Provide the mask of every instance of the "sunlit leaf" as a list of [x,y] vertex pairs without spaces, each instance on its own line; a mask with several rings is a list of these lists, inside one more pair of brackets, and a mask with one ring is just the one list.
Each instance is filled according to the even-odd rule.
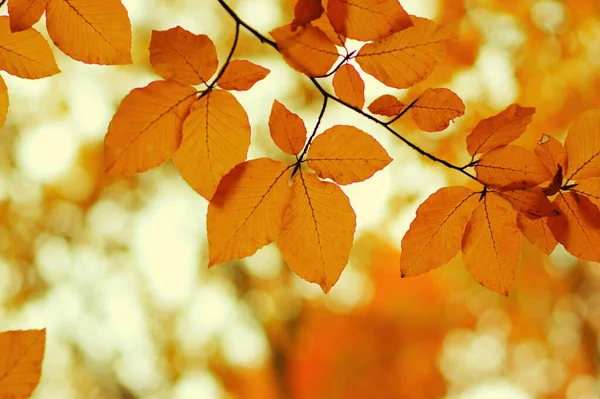
[[46,329],[42,330],[8,331],[0,334],[0,398],[5,399],[22,399],[29,398],[39,382],[42,370],[42,364],[44,356],[46,337]]
[[543,252],[548,255],[554,250],[558,243],[549,228],[546,218],[541,218],[531,219],[520,213],[517,216],[517,224],[520,230],[530,243]]
[[522,147],[513,145],[506,145],[494,149],[484,154],[475,167],[478,179],[485,184],[507,190],[523,189],[535,186],[552,178],[551,174],[532,152]]
[[327,5],[327,14],[334,29],[345,37],[352,39],[363,41],[371,41],[381,39],[403,30],[413,25],[409,16],[397,0],[328,0]]
[[174,163],[190,186],[205,198],[210,200],[215,192],[221,178],[235,166],[245,160],[250,143],[251,130],[247,115],[243,107],[231,93],[221,90],[213,90],[208,94],[195,102],[183,125],[183,138],[180,146],[173,156]]
[[465,227],[477,203],[478,196],[471,190],[465,187],[445,187],[433,194],[417,208],[416,216],[402,240],[402,249],[400,263],[402,277],[416,276],[438,268],[449,262],[460,250]]
[[298,155],[302,151],[307,138],[307,131],[303,120],[298,115],[291,112],[282,104],[274,99],[269,119],[269,126],[272,139],[279,148],[286,153],[292,155]]
[[446,47],[456,39],[455,33],[426,19],[413,17],[414,26],[394,34],[384,39],[364,45],[356,56],[356,60],[363,70],[388,86],[402,89],[410,87],[429,76],[444,55]]
[[585,112],[578,117],[571,127],[565,140],[565,149],[568,155],[569,163],[568,170],[564,175],[569,176],[566,180],[587,178],[594,177],[600,177],[600,109],[593,109]]
[[361,109],[364,107],[365,99],[365,85],[360,75],[352,65],[348,64],[344,64],[336,71],[332,82],[335,93],[341,100],[357,108]]
[[277,239],[281,231],[283,214],[291,192],[288,182],[290,174],[289,167],[282,163],[266,158],[261,158],[248,161],[238,165],[222,179],[214,196],[209,204],[207,218],[207,229],[209,249],[209,266],[243,258],[252,254],[265,245]]
[[374,114],[382,115],[387,116],[395,116],[401,113],[406,106],[395,97],[388,94],[386,94],[379,97],[372,102],[368,107],[369,111]]
[[535,112],[535,108],[531,107],[522,107],[517,104],[512,104],[495,116],[481,120],[467,137],[467,149],[470,155],[487,152],[497,147],[508,144],[520,137],[530,123]]
[[597,206],[584,196],[573,192],[560,192],[558,196],[555,198],[554,203],[560,211],[562,215],[556,217],[548,218],[548,225],[556,240],[564,246],[567,251],[578,258],[598,262],[600,262],[600,211]]
[[309,24],[304,27],[300,27],[295,31],[292,30],[290,25],[286,25],[269,32],[274,38],[278,46],[279,50],[285,59],[292,67],[309,76],[321,76],[327,74],[339,56],[335,45],[322,30]]
[[173,155],[181,143],[183,122],[194,102],[196,90],[191,87],[172,81],[155,81],[145,87],[132,90],[122,101],[109,126],[105,141],[106,167],[108,172],[118,174],[132,174],[144,171],[160,165]]
[[232,60],[218,82],[219,86],[224,89],[242,91],[249,90],[254,84],[263,79],[271,72],[269,70],[261,66],[246,60]]
[[11,33],[9,17],[5,16],[0,16],[0,70],[4,70],[10,74],[23,78],[30,79],[38,79],[54,75],[60,72],[49,44],[39,32],[32,28],[19,32]]
[[8,9],[10,20],[10,26],[12,31],[15,32],[25,30],[31,27],[38,22],[45,11],[48,0],[8,0]]
[[331,24],[328,17],[325,11],[320,17],[314,20],[311,24],[315,27],[321,29],[332,42],[337,46],[343,47],[345,46],[346,38],[335,30]]
[[503,191],[495,193],[510,202],[515,210],[523,214],[529,218],[535,218],[551,216],[555,216],[559,214],[559,212],[544,193],[540,187],[534,187],[527,189]]
[[307,24],[318,18],[323,14],[324,10],[320,0],[298,0],[294,7],[294,19],[291,25],[291,29],[295,30],[299,27]]
[[510,204],[492,193],[487,195],[480,201],[466,227],[462,243],[463,260],[468,271],[481,285],[500,294],[508,296],[514,281],[518,267],[520,258],[522,236],[516,222],[516,212],[510,208]]
[[392,160],[382,146],[370,135],[352,126],[342,125],[336,125],[316,137],[309,148],[307,160],[308,166],[314,170],[320,178],[329,178],[339,184],[348,184],[362,181],[370,178],[373,174],[387,166]]
[[132,39],[131,26],[127,11],[120,0],[49,0],[46,9],[46,24],[48,33],[57,47],[70,57],[89,64],[115,65],[132,64],[131,47]]
[[427,90],[420,96],[410,111],[415,122],[420,129],[425,131],[432,132],[442,131],[447,128],[454,119],[463,115],[465,111],[465,106],[461,99],[451,90],[443,88],[432,88]]
[[150,55],[150,63],[157,74],[166,79],[178,81],[183,84],[198,85],[207,82],[215,73],[218,67],[218,59],[215,45],[207,35],[194,34],[178,26],[164,31],[153,30],[149,49]]
[[553,137],[548,135],[543,135],[540,141],[539,141],[534,149],[534,153],[543,164],[554,174],[557,174],[559,164],[562,168],[562,173],[566,172],[568,165],[568,159],[566,151],[561,143]]
[[584,195],[588,197],[588,199],[600,207],[600,178],[590,178],[588,179],[580,180],[575,187],[570,190]]
[[9,103],[8,89],[4,80],[0,75],[0,129],[5,125],[6,119],[10,101]]
[[290,268],[299,276],[307,281],[319,284],[326,294],[339,278],[348,261],[356,226],[356,217],[348,198],[336,184],[322,181],[313,173],[301,173],[295,179],[292,185],[292,198],[284,214],[283,228],[278,241],[278,246],[284,259]]

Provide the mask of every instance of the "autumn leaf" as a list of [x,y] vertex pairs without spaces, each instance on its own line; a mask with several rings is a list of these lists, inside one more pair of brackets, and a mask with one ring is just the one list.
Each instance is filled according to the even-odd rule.
[[521,249],[521,234],[516,221],[516,213],[505,200],[492,193],[487,195],[480,201],[466,227],[462,243],[463,260],[468,271],[480,284],[489,289],[503,295],[508,296],[514,281],[519,264]]
[[356,61],[364,71],[388,86],[401,89],[410,87],[429,76],[443,56],[447,46],[456,39],[455,34],[427,19],[413,17],[414,26],[394,34],[381,40],[366,44],[361,48],[356,57]]
[[214,75],[218,67],[218,59],[215,45],[207,35],[201,34],[197,35],[178,26],[168,30],[162,31],[153,30],[149,49],[150,56],[150,62],[155,72],[164,79],[173,80],[183,84],[194,85],[205,83]]
[[345,46],[346,38],[337,32],[335,30],[331,24],[326,12],[326,10],[320,17],[312,21],[312,25],[322,30],[331,41],[333,43],[337,46],[343,47]]
[[132,174],[144,171],[160,165],[173,155],[181,143],[183,122],[194,102],[196,90],[191,87],[172,81],[155,81],[145,87],[132,90],[122,101],[108,128],[107,134],[105,138],[105,147],[107,172],[117,174]]
[[316,137],[309,148],[307,159],[308,166],[316,172],[320,178],[329,178],[339,184],[348,184],[362,181],[368,179],[376,172],[388,165],[392,160],[382,146],[370,135],[352,126],[342,125],[336,125]]
[[535,186],[551,178],[550,172],[537,158],[532,152],[522,147],[513,145],[505,145],[494,149],[484,154],[475,167],[477,177],[482,183],[505,190],[523,189]]
[[301,172],[292,185],[292,197],[284,215],[282,232],[278,240],[278,246],[284,259],[290,268],[299,276],[307,281],[319,284],[326,294],[339,278],[348,261],[356,226],[356,217],[348,198],[336,184],[322,181],[314,174]]
[[538,158],[546,167],[550,171],[555,175],[558,171],[558,166],[560,165],[564,174],[568,168],[568,159],[566,151],[561,143],[553,137],[548,135],[543,135],[542,137],[535,147],[534,152]]
[[5,124],[9,106],[10,101],[9,103],[8,89],[4,80],[0,75],[0,128],[2,128]]
[[42,370],[42,364],[44,355],[46,338],[46,329],[41,330],[29,330],[9,331],[0,333],[0,398],[7,399],[12,398],[16,399],[29,398],[39,382]]
[[269,119],[270,135],[277,146],[286,153],[292,155],[298,155],[302,151],[307,138],[307,131],[303,120],[297,115],[288,110],[283,104],[274,99]]
[[266,158],[261,158],[248,161],[238,165],[222,179],[208,207],[207,220],[207,229],[209,249],[209,266],[242,258],[251,255],[263,246],[272,242],[278,238],[282,227],[282,217],[291,192],[288,182],[290,174],[289,167],[282,163]]
[[531,219],[520,213],[517,216],[517,224],[520,230],[530,243],[543,252],[548,255],[554,250],[558,243],[549,228],[546,218],[541,218]]
[[365,98],[365,85],[360,75],[352,65],[348,64],[343,64],[335,73],[332,83],[335,93],[339,99],[359,109],[364,108]]
[[38,22],[45,11],[48,0],[8,0],[8,11],[10,19],[10,25],[11,31],[16,32],[25,30],[32,27],[36,23]]
[[447,128],[454,119],[463,115],[465,111],[465,106],[461,99],[451,90],[443,88],[432,88],[426,90],[418,99],[410,111],[415,122],[419,128],[424,131],[431,132],[441,131]]
[[320,0],[298,0],[294,7],[294,18],[292,22],[291,27],[292,31],[295,31],[299,26],[303,26],[309,23],[318,18],[323,14],[324,10]]
[[540,187],[533,187],[528,189],[514,190],[496,192],[496,194],[508,201],[509,201],[515,210],[523,214],[529,218],[536,218],[559,215],[559,213],[555,206],[553,205]]
[[600,178],[590,178],[588,179],[584,179],[579,181],[575,187],[569,190],[586,196],[591,201],[600,207]]
[[579,258],[596,262],[600,262],[600,248],[598,244],[600,241],[600,211],[597,206],[584,196],[574,192],[560,192],[553,202],[562,214],[559,216],[553,217],[548,219],[548,225],[556,240],[563,245],[568,252]]
[[328,0],[327,7],[327,14],[334,29],[345,37],[352,39],[363,41],[370,41],[382,39],[412,26],[413,24],[409,16],[397,0]]
[[336,47],[323,31],[309,24],[294,31],[293,32],[290,25],[285,25],[270,32],[277,44],[279,50],[287,62],[295,69],[312,77],[325,75],[333,65],[339,56]]
[[183,177],[191,187],[208,200],[212,198],[222,177],[237,165],[245,160],[250,143],[251,130],[247,115],[243,107],[231,93],[221,90],[213,90],[193,104],[189,115],[183,125],[183,138],[180,146],[173,156],[174,163]]
[[105,0],[101,1],[87,0],[49,0],[46,9],[46,24],[48,33],[57,47],[72,58],[90,64],[113,65],[131,64],[131,26],[127,11],[120,0]]
[[445,265],[460,251],[463,234],[467,223],[477,203],[477,197],[472,190],[465,187],[445,187],[434,193],[417,208],[416,216],[402,240],[402,249],[400,261],[401,277],[408,277],[416,276],[430,271]]
[[388,94],[386,94],[379,97],[372,102],[368,107],[369,111],[374,114],[382,115],[387,116],[394,116],[399,115],[406,106],[395,97]]
[[246,60],[232,60],[227,67],[224,73],[218,81],[218,85],[222,88],[228,90],[233,90],[242,91],[249,90],[254,84],[263,79],[271,72],[263,67]]
[[32,28],[19,32],[11,32],[9,17],[5,16],[0,16],[0,70],[4,70],[12,75],[28,79],[38,79],[54,75],[60,72],[49,44],[39,32]]
[[593,109],[587,111],[580,115],[570,128],[565,141],[565,149],[567,153],[569,161],[567,177],[568,176],[567,180],[588,178],[593,177],[600,177],[600,109]]
[[552,180],[548,186],[544,188],[543,187],[543,192],[546,196],[550,196],[554,195],[559,191],[562,186],[563,176],[562,170],[563,170],[561,165],[559,164],[555,174]]

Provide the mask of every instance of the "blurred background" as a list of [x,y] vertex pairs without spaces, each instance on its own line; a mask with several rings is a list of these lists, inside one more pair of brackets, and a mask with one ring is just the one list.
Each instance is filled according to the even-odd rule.
[[[34,399],[230,398],[376,398],[519,399],[542,398],[592,399],[600,397],[598,374],[600,317],[600,265],[576,260],[559,246],[549,258],[525,242],[517,280],[508,299],[483,289],[464,270],[460,255],[445,267],[418,278],[399,279],[399,246],[417,206],[439,187],[466,183],[461,175],[427,161],[372,124],[334,105],[329,108],[321,130],[337,124],[353,124],[377,137],[395,161],[366,182],[344,187],[357,214],[358,227],[349,264],[330,295],[290,273],[273,244],[261,249],[252,257],[208,269],[205,225],[206,201],[189,188],[171,163],[131,178],[105,176],[102,141],[119,101],[131,90],[157,79],[148,63],[148,47],[152,29],[164,30],[178,25],[213,38],[223,62],[232,42],[234,25],[215,0],[123,0],[132,21],[134,65],[119,67],[89,66],[55,52],[62,74],[34,82],[2,74],[9,88],[10,105],[7,123],[0,133],[0,330],[47,328],[48,340],[41,382],[34,394]],[[444,133],[420,133],[408,118],[397,122],[394,127],[426,150],[460,165],[468,162],[464,137],[480,119],[493,115],[514,102],[538,108],[532,123],[517,144],[531,148],[544,133],[562,140],[571,122],[584,110],[600,106],[600,3],[596,0],[402,0],[407,12],[432,19],[456,32],[460,38],[431,77],[408,91],[390,90],[363,73],[367,86],[367,104],[385,92],[410,100],[429,87],[448,87],[465,101],[467,112]],[[237,57],[249,59],[271,69],[271,74],[249,91],[235,94],[247,110],[253,129],[249,157],[285,157],[270,140],[267,124],[271,103],[276,98],[304,118],[310,130],[322,101],[307,79],[287,66],[278,54],[243,31]],[[293,18],[288,0],[228,0],[228,4],[263,34]],[[44,19],[34,27],[46,35]]]

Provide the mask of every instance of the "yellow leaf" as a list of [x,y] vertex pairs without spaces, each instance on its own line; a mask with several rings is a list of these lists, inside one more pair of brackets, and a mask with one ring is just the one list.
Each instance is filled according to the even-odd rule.
[[42,364],[45,350],[46,330],[37,330],[11,331],[0,333],[0,398],[5,399],[22,399],[29,398],[39,382],[42,370]]
[[336,184],[319,180],[315,174],[301,172],[292,185],[292,197],[284,215],[282,231],[278,241],[278,246],[286,263],[296,274],[307,281],[319,284],[326,294],[339,278],[348,261],[356,226],[356,217],[348,198]]
[[362,181],[370,178],[373,174],[387,166],[392,160],[382,146],[370,135],[352,126],[342,125],[336,125],[316,137],[309,148],[307,159],[308,166],[314,170],[320,178],[329,178],[339,184],[348,184]]
[[222,88],[228,90],[233,90],[242,91],[249,90],[254,84],[263,79],[271,72],[269,70],[261,66],[246,60],[233,60],[230,63],[224,73],[218,81],[218,85]]
[[416,216],[402,240],[402,249],[400,261],[401,277],[410,277],[420,275],[440,267],[449,262],[461,249],[461,242],[466,225],[477,203],[477,197],[473,191],[465,187],[445,187],[433,194],[417,208]]
[[207,218],[207,227],[209,250],[209,266],[243,258],[256,252],[259,248],[272,242],[278,238],[282,227],[282,218],[285,208],[289,201],[290,189],[288,182],[290,173],[289,167],[282,163],[266,158],[261,158],[248,161],[238,165],[222,179],[214,196],[209,204]]
[[379,97],[372,102],[368,107],[369,111],[374,114],[377,114],[387,116],[395,116],[400,114],[405,107],[406,106],[395,97],[388,94],[386,94]]
[[364,108],[365,98],[365,85],[360,75],[352,65],[348,64],[344,64],[336,71],[332,82],[335,93],[341,100],[359,109]]
[[298,115],[291,112],[282,104],[274,99],[269,119],[269,126],[272,139],[279,148],[286,153],[292,155],[297,155],[302,151],[307,138],[307,131],[303,120]]
[[48,43],[40,33],[32,28],[19,32],[11,33],[9,17],[0,16],[0,70],[6,70],[9,74],[28,79],[37,79],[46,77],[57,74],[61,71],[56,64],[52,51]]
[[72,58],[90,64],[113,65],[131,64],[131,26],[127,11],[120,0],[49,0],[46,11],[46,22],[48,33],[57,47]]
[[173,155],[181,143],[183,123],[195,98],[196,90],[191,87],[172,81],[156,81],[143,88],[137,88],[131,91],[122,101],[108,128],[105,140],[106,168],[109,173],[128,175],[144,171],[160,165]]
[[565,149],[569,158],[568,173],[565,170],[565,175],[568,176],[567,180],[588,178],[593,177],[600,177],[600,109],[593,109],[585,112],[575,121],[571,127],[565,140]]
[[208,200],[212,198],[222,177],[238,164],[245,160],[250,143],[251,128],[244,108],[231,93],[221,90],[212,90],[209,94],[196,101],[183,125],[183,138],[180,146],[173,156],[174,163],[190,186]]
[[480,201],[466,227],[462,243],[463,260],[468,271],[480,284],[487,288],[508,297],[516,275],[520,258],[522,236],[516,221],[516,213],[505,200],[492,193],[487,195]]
[[542,217],[555,216],[559,214],[558,210],[555,207],[548,199],[540,187],[533,187],[528,189],[503,191],[497,192],[495,193],[508,201],[509,201],[515,210],[522,213],[529,218],[538,218]]
[[465,106],[461,99],[451,90],[443,88],[432,88],[425,91],[411,109],[412,116],[419,129],[429,132],[434,132],[441,131],[447,128],[454,119],[463,115],[465,111]]
[[0,128],[2,128],[5,124],[9,106],[9,102],[8,89],[4,80],[0,75]]
[[381,40],[366,44],[361,48],[356,57],[356,61],[364,71],[388,86],[401,89],[410,87],[429,76],[444,55],[447,46],[457,39],[455,34],[427,19],[414,17],[413,19],[414,26],[394,34]]
[[169,30],[161,31],[153,30],[149,49],[150,55],[150,63],[157,74],[165,79],[174,80],[182,84],[195,85],[206,83],[215,73],[218,67],[218,61],[216,47],[207,35],[196,35],[178,26]]
[[555,175],[558,171],[558,166],[561,165],[563,174],[568,169],[568,159],[566,151],[561,143],[552,136],[543,135],[540,141],[539,141],[534,149],[534,153],[538,158],[546,167],[550,171]]
[[531,219],[520,213],[517,216],[517,223],[520,230],[530,243],[543,252],[548,255],[552,252],[558,243],[551,232],[547,222],[547,218],[541,218]]
[[8,0],[8,9],[10,20],[10,26],[12,31],[15,32],[25,30],[32,27],[36,23],[38,22],[45,11],[48,0]]

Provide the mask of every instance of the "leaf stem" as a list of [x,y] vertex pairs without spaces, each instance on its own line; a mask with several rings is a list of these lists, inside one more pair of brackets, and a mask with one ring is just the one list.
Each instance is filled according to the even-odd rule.
[[323,96],[323,101],[321,109],[314,128],[311,135],[308,140],[304,147],[302,152],[298,158],[296,164],[292,173],[291,177],[293,177],[298,170],[299,170],[300,166],[303,161],[306,154],[316,134],[321,122],[325,112],[328,103],[329,97],[327,96]]

